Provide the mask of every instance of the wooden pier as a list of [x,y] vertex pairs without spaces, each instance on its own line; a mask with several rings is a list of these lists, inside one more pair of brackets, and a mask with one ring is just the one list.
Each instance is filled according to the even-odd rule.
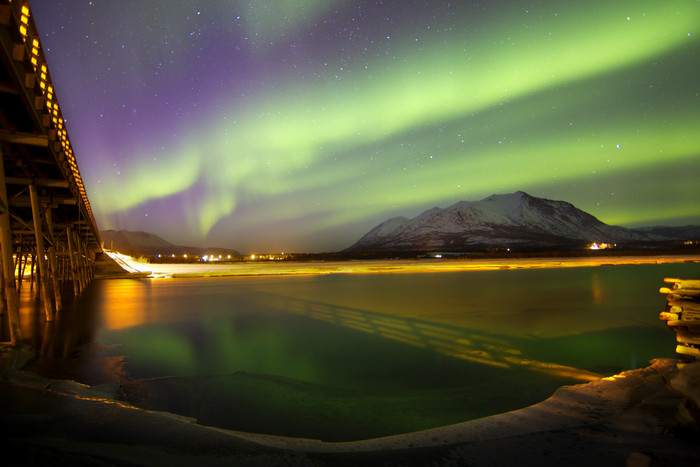
[[661,293],[666,294],[667,302],[666,309],[660,315],[660,319],[665,320],[667,324],[676,334],[678,344],[675,351],[688,359],[700,361],[700,280],[689,280],[666,278],[664,282],[672,284],[671,288],[667,287],[660,288]]
[[94,254],[101,250],[99,234],[66,129],[28,2],[24,0],[0,0],[0,156],[0,238],[2,267],[0,271],[0,317],[7,320],[12,346],[23,342],[19,318],[18,291],[23,286],[32,287],[41,297],[47,321],[53,321],[62,308],[62,283],[72,282],[72,292],[77,295],[87,286],[93,276]]

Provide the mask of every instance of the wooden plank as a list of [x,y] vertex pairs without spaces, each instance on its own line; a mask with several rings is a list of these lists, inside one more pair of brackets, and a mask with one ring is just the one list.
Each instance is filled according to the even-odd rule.
[[674,278],[664,278],[663,281],[667,283],[677,284],[678,289],[679,288],[700,289],[700,280],[690,280]]
[[673,328],[679,327],[686,328],[693,332],[700,332],[700,320],[690,321],[675,321],[669,320],[666,325]]
[[686,328],[679,327],[674,329],[676,333],[677,341],[681,343],[687,343],[691,344],[700,345],[700,333],[691,331]]
[[680,316],[681,321],[683,321],[700,320],[700,312],[690,311],[684,311]]
[[700,349],[693,347],[686,346],[681,344],[676,347],[676,353],[678,353],[684,355],[692,356],[696,358],[700,358]]
[[673,300],[668,302],[669,306],[674,307],[680,307],[684,311],[700,311],[700,303],[692,301],[686,300]]
[[660,293],[670,295],[670,296],[689,297],[695,298],[696,297],[700,297],[700,289],[676,288],[671,289],[666,287],[661,287],[659,290]]
[[689,344],[693,344],[700,345],[700,336],[685,335],[681,334],[677,334],[677,342],[682,343]]
[[678,288],[679,289],[674,289],[672,293],[675,295],[680,295],[680,296],[697,298],[700,297],[700,289]]
[[679,315],[676,313],[665,312],[661,312],[659,318],[659,319],[668,321],[670,320],[675,321],[679,320]]

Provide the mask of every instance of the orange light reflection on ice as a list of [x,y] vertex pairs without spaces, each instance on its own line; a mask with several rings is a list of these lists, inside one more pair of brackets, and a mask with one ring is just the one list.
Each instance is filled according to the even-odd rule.
[[127,279],[121,280],[116,279],[112,281],[118,286],[105,288],[103,300],[103,316],[105,328],[112,330],[121,329],[140,325],[148,322],[148,310],[151,296],[150,281],[136,280]]

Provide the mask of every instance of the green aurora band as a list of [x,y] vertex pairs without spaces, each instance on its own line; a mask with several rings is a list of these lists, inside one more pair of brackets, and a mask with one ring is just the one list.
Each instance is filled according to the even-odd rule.
[[[229,97],[222,91],[218,105],[206,110],[164,144],[164,155],[153,157],[154,141],[138,142],[122,160],[118,177],[110,163],[84,170],[92,204],[102,228],[124,228],[125,218],[150,216],[165,223],[165,215],[152,212],[173,198],[181,204],[176,212],[181,238],[198,243],[216,241],[249,251],[274,248],[314,251],[343,248],[379,221],[397,215],[412,216],[429,207],[519,190],[571,202],[610,224],[635,225],[698,220],[698,164],[700,160],[699,46],[700,1],[541,2],[525,12],[516,7],[480,19],[479,27],[458,27],[445,17],[424,35],[394,33],[384,54],[355,54],[340,64],[320,59],[300,76],[284,73],[270,76],[257,92]],[[292,36],[342,2],[299,2],[281,14],[287,21],[278,29],[278,16],[266,14],[261,3],[247,14],[261,17],[247,24],[262,43]],[[264,46],[253,49],[260,60],[271,60]],[[334,233],[333,242],[319,240]]]

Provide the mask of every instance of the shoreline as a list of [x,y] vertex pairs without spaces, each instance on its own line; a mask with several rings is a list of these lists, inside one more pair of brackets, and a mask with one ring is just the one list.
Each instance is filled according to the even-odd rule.
[[576,465],[618,465],[633,462],[643,462],[637,465],[697,465],[700,459],[695,442],[699,434],[697,411],[700,401],[700,362],[681,364],[675,359],[656,359],[648,366],[584,384],[562,387],[546,400],[528,407],[471,421],[415,432],[352,442],[333,442],[247,433],[199,425],[196,420],[169,413],[140,409],[117,400],[114,393],[73,382],[42,378],[21,368],[32,358],[29,350],[2,348],[3,370],[0,392],[5,402],[0,410],[0,419],[7,433],[1,443],[12,460],[30,450],[35,459],[74,461],[87,464],[95,463],[157,465],[167,462],[176,465],[241,463],[247,465],[401,465],[408,463],[502,465],[517,461],[519,465],[541,465],[545,463]]
[[700,255],[655,256],[562,257],[481,259],[477,260],[435,259],[409,260],[404,259],[388,260],[363,260],[296,262],[278,261],[217,264],[213,263],[150,263],[140,262],[128,256],[114,253],[106,253],[107,257],[122,268],[119,272],[111,271],[97,274],[97,279],[120,278],[163,278],[196,277],[306,275],[341,274],[416,273],[479,271],[514,269],[529,269],[637,265],[685,263],[700,263]]

